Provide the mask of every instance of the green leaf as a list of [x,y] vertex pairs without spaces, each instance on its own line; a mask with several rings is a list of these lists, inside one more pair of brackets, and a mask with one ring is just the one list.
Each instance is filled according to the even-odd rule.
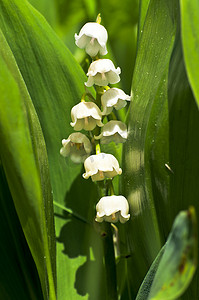
[[50,25],[54,28],[56,25],[57,13],[56,9],[55,0],[28,0],[30,3],[32,5],[44,16]]
[[43,296],[39,279],[36,267],[25,238],[16,212],[11,194],[7,183],[2,165],[0,163],[0,204],[1,208],[0,213],[0,242],[1,240],[0,249],[0,299],[29,299],[40,300],[44,299]]
[[61,147],[61,139],[67,138],[68,134],[72,132],[72,128],[70,125],[70,111],[73,105],[79,102],[84,91],[84,84],[86,77],[68,50],[49,26],[43,17],[25,1],[19,3],[18,1],[12,1],[12,6],[10,1],[3,0],[0,5],[1,14],[0,19],[0,25],[15,57],[18,66],[23,77],[39,118],[44,135],[46,143],[49,161],[51,179],[55,201],[64,204],[64,197],[74,179],[80,171],[80,166],[74,164],[60,156],[59,151]]
[[1,32],[0,33],[0,41],[1,45],[0,54],[0,62],[1,66],[0,75],[0,90],[1,94],[0,109],[0,135],[1,139],[0,152],[3,165],[19,219],[26,238],[37,267],[45,299],[55,299],[55,244],[53,214],[52,198],[49,178],[47,157],[44,140],[39,122],[30,98],[11,52]]
[[159,252],[157,256],[152,264],[150,268],[141,285],[137,295],[136,300],[144,300],[148,299],[148,298],[152,284],[158,268],[163,255],[165,250],[165,246],[163,246]]
[[139,32],[139,39],[142,33],[142,28],[143,28],[147,13],[150,1],[151,0],[141,0],[140,3],[139,21],[139,29],[138,34]]
[[[187,211],[183,211],[179,213],[174,222],[171,232],[165,245],[161,250],[149,271],[140,289],[136,300],[148,299],[159,300],[174,300],[181,296],[189,284],[193,276],[196,269],[197,259],[197,228],[195,211],[193,207]],[[155,270],[155,276],[153,275]]]
[[[155,208],[155,203],[157,195],[154,194],[152,180],[153,176],[150,164],[150,158],[151,152],[157,133],[157,129],[165,128],[163,130],[166,134],[168,123],[167,117],[168,113],[167,100],[167,77],[169,62],[173,46],[175,33],[175,17],[176,1],[171,1],[161,0],[155,1],[151,0],[149,6],[139,42],[136,61],[132,85],[133,98],[130,107],[128,126],[129,130],[129,134],[127,142],[124,147],[123,164],[124,173],[123,180],[123,192],[127,196],[131,209],[131,219],[127,225],[127,233],[131,255],[131,257],[127,260],[128,270],[132,270],[128,275],[134,293],[137,291],[144,275],[157,254],[161,246],[162,234],[158,223],[158,219]],[[163,172],[163,176],[166,177],[164,163],[166,163],[165,158],[169,155],[165,150],[165,154],[160,157],[158,164]],[[160,167],[159,162],[162,162]]]
[[199,21],[198,17],[199,13],[199,2],[196,0],[188,1],[190,0],[180,0],[181,15],[182,37],[183,50],[187,75],[197,104],[199,107],[199,87],[198,83],[199,73]]
[[[186,209],[187,206],[193,205],[197,212],[199,209],[199,204],[197,199],[199,194],[198,177],[199,155],[198,157],[199,147],[198,135],[199,127],[199,111],[187,78],[183,57],[181,41],[180,22],[179,18],[175,45],[170,64],[168,91],[169,107],[169,165],[172,171],[167,170],[170,175],[170,194],[167,205],[167,212],[163,211],[161,218],[164,218],[166,213],[168,222],[163,222],[162,226],[168,231],[176,214],[181,210]],[[190,286],[182,297],[185,300],[198,299],[198,290],[197,290],[199,274],[198,268]]]
[[[70,113],[72,106],[79,102],[84,91],[84,83],[87,78],[71,54],[49,26],[41,15],[30,6],[27,1],[20,2],[3,0],[0,4],[0,25],[11,48],[23,77],[39,118],[44,135],[48,154],[51,180],[54,201],[59,204],[56,208],[55,221],[57,241],[57,269],[58,299],[69,298],[73,299],[88,298],[88,293],[93,294],[100,299],[103,290],[101,286],[104,277],[102,259],[102,249],[100,235],[90,226],[95,214],[95,204],[98,200],[96,187],[90,180],[86,181],[82,177],[83,170],[81,165],[76,165],[68,159],[64,159],[60,154],[61,140],[67,137],[73,130],[70,124]],[[81,238],[83,251],[76,242],[70,243],[71,236]],[[99,266],[100,272],[93,272],[93,267]],[[69,210],[72,214],[66,213],[64,207]],[[70,254],[73,249],[74,254]]]

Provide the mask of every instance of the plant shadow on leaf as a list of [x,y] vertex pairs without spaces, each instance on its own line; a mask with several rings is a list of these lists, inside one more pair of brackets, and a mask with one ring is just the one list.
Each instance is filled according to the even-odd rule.
[[63,248],[62,253],[66,255],[70,260],[71,265],[78,258],[84,258],[83,264],[80,264],[76,270],[75,276],[74,287],[77,293],[82,296],[89,295],[88,299],[102,299],[104,291],[102,287],[104,286],[104,280],[103,251],[102,245],[99,233],[96,232],[94,226],[95,203],[97,198],[96,186],[90,180],[83,180],[81,172],[74,181],[69,192],[66,193],[65,202],[66,207],[74,211],[74,215],[63,211],[62,215],[56,214],[56,217],[60,217],[65,220],[64,224],[61,229],[57,238],[57,242],[63,244]]

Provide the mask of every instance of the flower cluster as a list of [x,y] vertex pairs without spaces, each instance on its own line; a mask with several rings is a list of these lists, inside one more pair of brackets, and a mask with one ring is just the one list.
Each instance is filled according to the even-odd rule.
[[[76,132],[71,134],[68,138],[62,140],[62,146],[60,153],[65,157],[70,156],[71,160],[76,163],[80,163],[84,162],[85,173],[83,174],[83,178],[87,179],[91,177],[92,181],[104,181],[105,185],[107,178],[110,188],[107,196],[102,197],[96,206],[97,213],[95,221],[100,222],[105,221],[114,223],[119,220],[123,224],[130,219],[129,206],[126,198],[122,195],[118,196],[114,195],[112,180],[116,175],[120,175],[122,171],[116,158],[111,154],[101,152],[100,144],[107,144],[111,142],[120,143],[124,143],[127,138],[127,126],[116,118],[114,111],[125,107],[128,101],[130,101],[130,96],[125,94],[121,89],[108,87],[108,85],[118,83],[120,79],[121,68],[116,68],[111,60],[99,58],[99,56],[107,54],[107,50],[106,45],[108,37],[107,31],[100,23],[99,19],[95,22],[86,23],[80,31],[79,35],[75,34],[75,41],[77,46],[85,50],[92,60],[87,73],[88,79],[84,86],[89,87],[95,85],[96,91],[96,101],[89,92],[84,93],[80,102],[72,108],[71,113],[72,122],[70,124]],[[82,130],[86,131],[86,133],[78,132]],[[89,100],[85,100],[87,96]]]

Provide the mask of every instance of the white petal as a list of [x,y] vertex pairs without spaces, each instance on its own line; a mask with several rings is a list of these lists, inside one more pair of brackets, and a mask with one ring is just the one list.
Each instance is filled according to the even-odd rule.
[[129,220],[130,216],[129,211],[129,207],[127,199],[123,196],[117,196],[113,195],[115,196],[108,196],[102,197],[96,206],[97,213],[96,217],[96,221],[99,222],[105,221],[112,222],[117,222],[119,218],[121,223],[123,223]]
[[88,71],[87,76],[94,76],[98,73],[105,73],[111,71],[111,70],[116,72],[117,74],[119,70],[118,68],[116,69],[113,63],[110,59],[100,59],[91,63],[89,68]]
[[108,81],[110,84],[114,84],[119,82],[120,81],[120,77],[119,75],[121,71],[119,72],[118,73],[118,69],[120,70],[119,66],[116,71],[112,70],[111,70],[107,73]]
[[71,121],[70,125],[75,128],[74,129],[74,130],[79,131],[83,129],[85,121],[83,120],[85,119],[77,119],[76,122],[72,123]]
[[[106,29],[100,24],[93,22],[89,22],[85,24],[80,31],[79,35],[75,34],[76,45],[81,48],[85,48],[86,51],[91,57],[96,56],[96,55],[99,51],[101,55],[105,55],[107,52],[106,48],[106,44],[108,37],[108,35]],[[96,39],[96,40],[99,45],[97,48],[95,43],[94,46],[95,50],[91,50],[92,42],[91,45],[89,45],[89,44],[92,38]],[[88,40],[87,40],[83,37],[88,37],[90,39]]]
[[127,102],[123,100],[119,99],[115,105],[114,104],[114,108],[117,110],[120,110],[121,109],[127,105]]
[[99,120],[101,120],[102,114],[101,116],[101,112],[99,108],[95,103],[91,102],[80,102],[80,103],[74,106],[71,111],[71,116],[72,120],[75,119],[79,119],[91,116],[96,119]]
[[120,121],[114,120],[112,120],[105,124],[101,131],[101,133],[98,137],[94,136],[95,139],[101,139],[101,143],[104,144],[108,144],[109,142],[122,143],[126,141],[127,137],[127,129],[126,124]]
[[[83,177],[87,179],[91,176],[93,181],[102,180],[103,180],[105,176],[107,178],[111,178],[119,174],[119,176],[122,172],[122,170],[119,166],[119,164],[117,160],[113,155],[104,153],[101,153],[96,155],[92,155],[86,159],[84,163],[85,171],[86,171],[83,175]],[[96,175],[97,176],[92,176],[94,175]]]
[[105,125],[100,121],[102,120],[98,120],[96,121],[97,125],[97,126],[101,127]]
[[113,107],[117,109],[117,110],[123,108],[125,105],[126,107],[126,101],[130,101],[130,96],[124,93],[121,89],[115,88],[110,88],[102,95],[101,99],[103,110],[102,115],[108,114],[108,110],[107,108]]
[[67,140],[63,139],[62,142],[63,147],[61,148],[60,153],[62,155],[66,157],[69,156],[73,162],[78,163],[84,162],[84,161],[88,156],[92,150],[92,146],[90,140],[83,134],[79,132],[77,133],[73,133],[70,135],[69,136]]
[[68,140],[69,140],[73,143],[82,143],[86,153],[89,155],[92,150],[92,146],[90,141],[87,136],[79,132],[75,133],[71,133],[73,134],[69,135]]
[[106,46],[102,47],[101,46],[99,53],[101,54],[99,55],[103,55],[102,56],[107,54],[108,52]]
[[90,40],[87,44],[85,48],[86,53],[90,55],[91,57],[95,57],[98,53],[101,47],[96,39],[95,39],[93,43],[92,44],[92,39],[90,39]]
[[91,87],[94,83],[94,78],[91,76],[89,76],[87,82],[83,83],[88,87]]
[[70,123],[73,128],[77,131],[79,131],[83,129],[88,130],[93,130],[96,126],[96,124],[100,124],[100,126],[104,126],[103,125],[101,122],[101,120],[102,116],[101,111],[97,105],[95,103],[91,102],[80,102],[80,103],[74,106],[71,111],[71,117],[73,122]]
[[101,73],[97,73],[94,77],[93,75],[94,84],[98,85],[99,86],[107,86],[109,82],[107,76],[107,74],[106,76],[104,72],[103,75]]
[[86,47],[86,46],[89,42],[90,41],[90,37],[89,37],[84,34],[80,37],[79,38],[77,34],[75,34],[75,38],[76,42],[75,42],[78,47],[82,49]]
[[[118,82],[121,80],[120,79],[119,75],[121,71],[119,67],[116,69],[112,61],[108,59],[100,59],[91,63],[91,64],[88,70],[87,76],[89,76],[89,78],[86,84],[87,86],[91,86],[93,83],[100,86],[105,86],[109,84],[109,83],[113,84]],[[91,76],[93,79],[93,81],[90,80]]]
[[108,136],[102,137],[100,141],[102,145],[103,144],[108,144],[112,142],[117,143],[115,144],[127,142],[125,141],[127,140],[117,133],[111,136]]

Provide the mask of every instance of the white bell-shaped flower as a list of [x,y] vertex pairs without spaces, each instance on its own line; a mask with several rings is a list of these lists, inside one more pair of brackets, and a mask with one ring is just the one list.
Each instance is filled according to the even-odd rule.
[[102,127],[104,125],[101,121],[102,116],[101,112],[99,108],[95,103],[91,102],[80,102],[80,103],[74,106],[71,111],[71,116],[72,122],[69,124],[75,129],[73,130],[79,131],[83,129],[89,131],[93,130],[96,126]]
[[122,169],[119,166],[119,164],[117,160],[113,155],[104,153],[99,153],[101,154],[93,155],[89,156],[84,162],[84,165],[86,173],[83,174],[83,178],[88,179],[91,175],[92,181],[99,181],[103,180],[107,178],[112,178],[117,175],[122,173]]
[[100,59],[91,63],[91,64],[88,70],[87,77],[88,75],[88,81],[84,84],[88,87],[90,87],[94,84],[98,85],[99,86],[107,86],[110,82],[110,84],[114,84],[120,81],[120,77],[119,74],[121,73],[121,69],[119,67],[116,69],[113,63],[110,59]]
[[103,144],[107,144],[113,141],[113,142],[118,143],[123,143],[126,141],[127,137],[127,128],[126,124],[120,121],[114,120],[112,120],[107,123],[104,126],[101,131],[101,133],[99,136],[95,136],[94,135],[95,139],[100,139],[102,145]]
[[95,220],[98,222],[108,221],[106,222],[116,223],[119,219],[121,223],[124,223],[128,221],[130,217],[129,210],[129,205],[127,199],[123,196],[119,196],[111,195],[113,196],[108,196],[102,197],[96,206],[97,215]]
[[76,163],[82,163],[90,154],[92,150],[92,146],[90,140],[83,134],[79,132],[75,133],[72,133],[67,139],[63,139],[62,142],[63,147],[60,150],[60,154],[65,157],[66,157],[70,156],[71,160]]
[[130,101],[131,97],[129,95],[125,94],[123,90],[116,88],[110,88],[102,95],[101,100],[101,101],[103,109],[102,115],[107,115],[111,113],[114,107],[117,111],[118,110],[126,106],[127,102],[125,101]]
[[95,57],[98,53],[101,55],[105,55],[108,53],[106,48],[106,44],[108,37],[107,31],[103,25],[93,22],[87,22],[81,29],[79,35],[75,34],[75,42],[78,47],[82,49],[86,48],[85,49],[86,53],[90,55],[91,57]]

